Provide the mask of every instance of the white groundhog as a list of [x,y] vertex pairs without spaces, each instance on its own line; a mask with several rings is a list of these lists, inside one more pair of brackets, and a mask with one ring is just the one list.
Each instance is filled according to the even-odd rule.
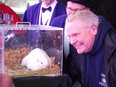
[[37,48],[33,49],[26,57],[24,57],[21,63],[22,66],[25,66],[29,69],[35,71],[35,70],[39,70],[44,69],[49,66],[51,62],[49,57],[45,51],[39,48]]

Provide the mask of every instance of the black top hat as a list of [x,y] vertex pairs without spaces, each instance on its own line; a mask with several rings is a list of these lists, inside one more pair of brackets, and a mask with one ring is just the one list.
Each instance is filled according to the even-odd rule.
[[66,0],[66,2],[71,1],[76,3],[81,4],[85,6],[90,8],[91,9],[97,9],[97,5],[95,1],[96,0],[92,1],[94,0]]

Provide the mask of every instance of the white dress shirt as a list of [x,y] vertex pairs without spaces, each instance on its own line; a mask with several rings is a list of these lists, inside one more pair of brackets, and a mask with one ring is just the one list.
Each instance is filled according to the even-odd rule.
[[[50,21],[54,10],[57,3],[57,2],[58,1],[54,0],[54,2],[49,6],[46,7],[43,2],[40,9],[39,23],[39,25],[48,25],[50,24]],[[42,11],[42,7],[46,8],[50,7],[51,6],[52,9],[51,12],[47,10],[43,13]],[[41,23],[42,23],[43,24],[41,24]]]

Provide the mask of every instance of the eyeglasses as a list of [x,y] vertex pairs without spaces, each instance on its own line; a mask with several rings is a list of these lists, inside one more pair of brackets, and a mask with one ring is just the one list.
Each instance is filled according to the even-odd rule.
[[74,9],[70,7],[66,7],[66,9],[67,9],[74,12],[75,11],[79,10],[83,10],[87,8],[87,7],[82,8],[78,8]]

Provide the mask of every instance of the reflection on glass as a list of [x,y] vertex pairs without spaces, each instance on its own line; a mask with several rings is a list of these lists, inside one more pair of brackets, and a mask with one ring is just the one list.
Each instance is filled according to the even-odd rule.
[[63,45],[62,41],[63,37],[63,30],[59,28],[42,26],[36,26],[32,25],[30,28],[29,26],[27,27],[22,25],[17,27],[12,25],[10,25],[5,27],[5,63],[6,73],[11,75],[14,76],[21,76],[46,75],[51,75],[53,76],[60,75],[62,74],[62,70],[63,52]]

